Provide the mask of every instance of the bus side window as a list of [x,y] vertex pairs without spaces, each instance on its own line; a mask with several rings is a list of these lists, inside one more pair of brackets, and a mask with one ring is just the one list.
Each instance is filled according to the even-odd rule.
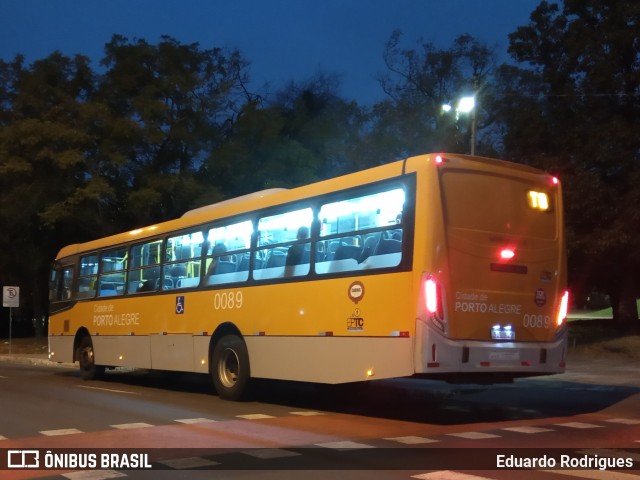
[[74,269],[71,265],[66,267],[52,270],[50,280],[50,301],[66,301],[74,298],[73,291],[73,275]]
[[159,253],[161,248],[162,240],[154,240],[154,241],[142,244],[134,245],[131,249],[131,258],[129,274],[128,293],[146,292],[155,291],[160,277],[160,259]]
[[162,274],[163,278],[158,280],[158,287],[164,290],[168,290],[192,287],[198,286],[200,282],[200,276],[202,247],[204,242],[204,236],[202,231],[196,231],[189,233],[184,233],[167,239],[165,250],[165,263],[163,267]]
[[402,240],[402,211],[404,206],[405,194],[403,188],[396,188],[345,199],[322,205],[319,214],[321,228],[320,237],[328,247],[326,256],[316,258],[316,272],[320,274],[363,270],[374,268],[385,268],[398,266],[401,260]]
[[80,257],[80,264],[77,288],[77,298],[95,298],[98,274],[98,255],[95,253]]
[[126,271],[128,260],[127,247],[120,247],[111,250],[105,251],[101,254],[100,261],[100,270],[98,280],[98,297],[108,296],[123,295],[125,291],[126,281]]
[[310,234],[313,215],[311,207],[259,218],[258,227],[259,234],[253,274],[256,280],[260,280],[307,275],[310,270],[309,260],[310,256]]
[[231,283],[246,281],[249,275],[249,251],[253,230],[253,223],[248,220],[227,225],[215,226],[208,231],[207,236],[208,249],[205,264],[206,268],[205,279],[205,284],[212,285]]

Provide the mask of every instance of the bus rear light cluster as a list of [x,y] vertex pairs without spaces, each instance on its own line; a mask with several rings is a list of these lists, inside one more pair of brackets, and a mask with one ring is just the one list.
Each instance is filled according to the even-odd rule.
[[438,281],[432,275],[428,275],[423,282],[425,308],[429,316],[435,325],[439,327],[443,331],[445,330],[444,325],[444,309],[442,288]]
[[567,316],[568,312],[569,296],[569,291],[565,290],[561,298],[561,299],[558,311],[557,322],[557,327],[562,326]]

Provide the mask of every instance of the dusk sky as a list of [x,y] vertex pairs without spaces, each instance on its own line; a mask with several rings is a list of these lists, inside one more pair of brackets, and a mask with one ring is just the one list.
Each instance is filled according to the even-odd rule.
[[164,33],[183,43],[198,42],[203,49],[217,47],[237,48],[250,63],[251,88],[256,92],[267,82],[273,91],[292,80],[302,81],[320,72],[340,75],[343,97],[367,103],[382,99],[384,95],[374,76],[385,71],[382,54],[385,43],[394,29],[401,29],[406,47],[415,47],[419,38],[446,49],[457,35],[467,33],[496,48],[500,61],[507,61],[508,34],[529,22],[529,16],[541,0],[237,0],[231,1],[197,0],[0,0],[0,59],[7,61],[19,53],[25,55],[28,63],[46,57],[56,49],[69,56],[78,53],[91,57],[95,69],[103,55],[103,47],[115,33],[131,39],[143,39],[150,43],[157,43]]

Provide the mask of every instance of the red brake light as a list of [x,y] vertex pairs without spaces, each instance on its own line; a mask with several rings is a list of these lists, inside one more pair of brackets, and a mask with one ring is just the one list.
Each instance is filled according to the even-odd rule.
[[438,303],[439,305],[438,296],[438,290],[436,282],[433,278],[428,278],[425,283],[425,291],[426,307],[428,312],[435,315],[438,311]]
[[443,157],[440,155],[436,155],[435,160],[436,165],[439,165],[443,163]]
[[500,251],[500,259],[505,260],[510,260],[515,257],[515,253],[514,249],[510,248],[505,248]]
[[557,321],[557,327],[561,326],[566,318],[568,313],[569,293],[568,291],[565,291],[562,296],[559,307]]

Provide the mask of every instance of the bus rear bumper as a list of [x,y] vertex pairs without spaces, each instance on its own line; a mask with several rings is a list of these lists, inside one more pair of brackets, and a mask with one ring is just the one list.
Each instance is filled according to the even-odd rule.
[[447,339],[431,328],[426,328],[422,336],[418,330],[417,339],[422,340],[422,348],[416,349],[415,373],[424,376],[456,380],[477,377],[480,383],[497,383],[501,381],[510,381],[514,378],[531,376],[555,374],[564,372],[567,352],[567,333],[566,329],[551,342],[502,342],[480,341],[464,341]]

